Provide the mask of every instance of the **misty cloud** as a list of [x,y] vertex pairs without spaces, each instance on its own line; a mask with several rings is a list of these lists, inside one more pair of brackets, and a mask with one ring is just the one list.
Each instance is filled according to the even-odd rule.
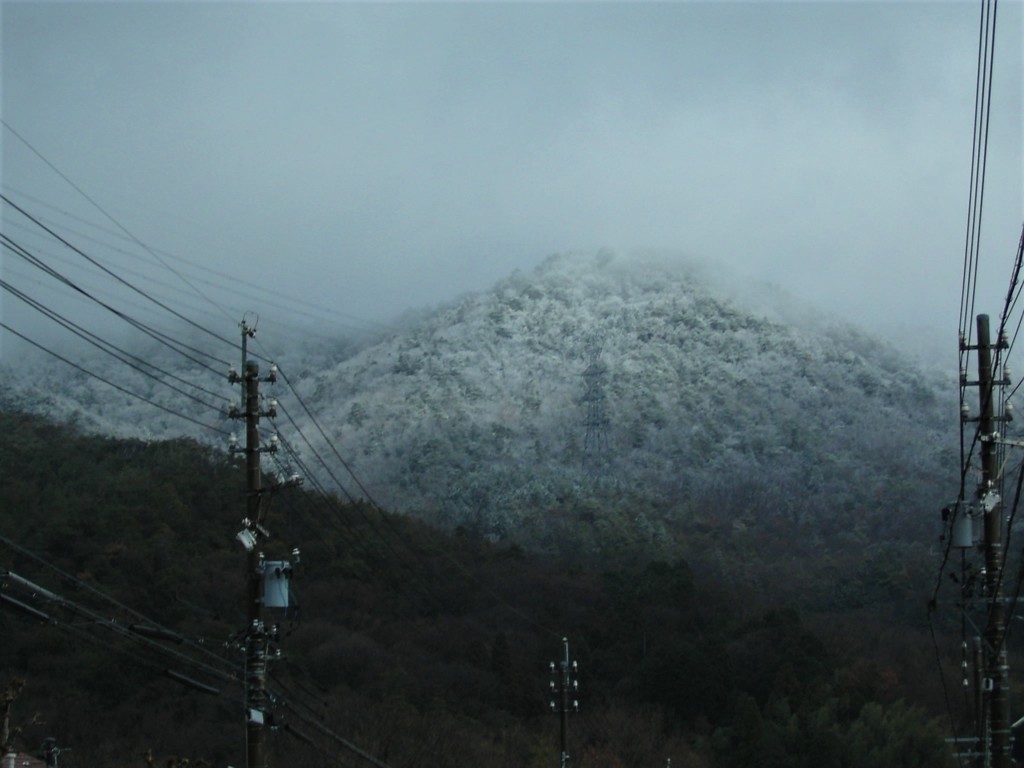
[[[10,124],[145,242],[278,287],[374,319],[484,288],[515,269],[531,267],[553,252],[611,247],[669,249],[728,265],[878,328],[927,324],[955,330],[969,178],[978,10],[969,3],[173,4],[36,4],[3,4],[3,115]],[[1021,214],[1021,6],[1002,5],[987,194],[985,294],[999,301],[1019,233]],[[99,215],[6,131],[3,137],[3,183],[94,220]]]

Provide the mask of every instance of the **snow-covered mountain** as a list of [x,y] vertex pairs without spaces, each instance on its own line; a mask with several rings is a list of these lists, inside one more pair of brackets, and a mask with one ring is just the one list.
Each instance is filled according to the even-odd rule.
[[[954,390],[920,372],[905,352],[819,312],[795,306],[784,294],[726,281],[708,268],[655,257],[619,257],[605,253],[553,256],[530,274],[513,274],[491,290],[418,315],[405,329],[370,343],[292,352],[281,365],[337,450],[374,498],[384,506],[453,526],[467,525],[496,538],[554,525],[569,508],[576,519],[601,524],[588,510],[610,504],[630,509],[629,519],[655,537],[663,521],[689,519],[699,524],[751,525],[776,517],[797,525],[813,518],[823,529],[892,528],[949,490],[939,484],[957,465]],[[67,368],[41,363],[9,390],[4,404],[74,418],[88,428],[150,438],[192,432],[192,426]],[[322,456],[334,454],[287,391],[276,394]],[[230,388],[196,363],[175,364],[175,374],[230,397]],[[187,411],[179,396],[129,370],[127,386]],[[312,453],[279,421],[279,428],[315,467]],[[340,467],[336,475],[350,492],[358,491]],[[231,428],[219,415],[197,418]],[[921,499],[923,485],[939,496]]]
[[356,471],[387,506],[424,513],[451,524],[472,523],[498,536],[581,495],[616,492],[658,500],[662,509],[692,507],[694,500],[757,492],[774,500],[777,512],[800,516],[817,510],[834,516],[871,503],[882,505],[916,473],[953,465],[952,404],[900,352],[852,327],[788,304],[784,296],[731,290],[705,269],[649,258],[619,259],[605,254],[552,257],[532,274],[511,276],[485,294],[471,296],[422,319],[414,327],[303,379],[300,388]]

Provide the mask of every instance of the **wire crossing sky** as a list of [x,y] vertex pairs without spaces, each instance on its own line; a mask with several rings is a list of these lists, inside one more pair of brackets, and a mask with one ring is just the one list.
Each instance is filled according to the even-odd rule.
[[[54,166],[147,246],[278,292],[265,324],[311,304],[373,322],[487,287],[516,269],[527,271],[554,252],[662,248],[780,285],[801,298],[902,339],[932,332],[954,356],[965,214],[969,196],[979,4],[973,2],[827,3],[6,3],[2,3],[2,115],[53,167],[5,130],[2,139],[3,191],[34,211],[81,228],[80,218],[110,230],[111,222],[54,170]],[[1000,4],[993,77],[978,311],[997,311],[1018,238],[1022,215],[1022,3]],[[186,289],[185,279],[208,290],[207,277],[108,234],[104,259]],[[45,211],[12,189],[65,212]],[[237,296],[224,309],[234,318]],[[5,300],[4,318],[18,310]]]

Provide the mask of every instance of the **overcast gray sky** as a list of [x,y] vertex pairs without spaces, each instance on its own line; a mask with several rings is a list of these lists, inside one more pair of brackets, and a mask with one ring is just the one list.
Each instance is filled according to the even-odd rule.
[[[668,248],[779,284],[798,296],[908,340],[922,332],[946,336],[954,353],[967,216],[980,3],[974,2],[695,3],[25,3],[4,1],[2,12],[2,114],[6,122],[136,236],[153,246],[302,299],[373,320],[484,288],[516,269],[528,270],[552,253],[603,248]],[[998,313],[1024,216],[1022,200],[1022,3],[1002,0],[999,15],[978,309]],[[3,191],[55,220],[70,221],[48,206],[113,227],[8,130],[2,129]],[[2,254],[4,275],[32,271]],[[10,211],[4,231],[21,236]],[[4,317],[14,317],[11,298],[4,297]]]

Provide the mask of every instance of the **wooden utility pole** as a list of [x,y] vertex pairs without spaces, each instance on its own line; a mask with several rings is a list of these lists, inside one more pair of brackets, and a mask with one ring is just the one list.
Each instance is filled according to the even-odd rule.
[[[247,611],[248,628],[246,652],[247,762],[248,768],[266,768],[265,731],[265,719],[269,709],[267,699],[267,638],[263,620],[263,553],[254,547],[247,554]],[[259,365],[254,361],[246,361],[244,373],[246,433],[247,519],[256,523],[260,520],[261,482],[260,442],[258,429],[259,419]]]
[[988,315],[977,315],[979,390],[980,408],[978,429],[981,459],[981,481],[977,490],[978,501],[984,513],[984,535],[985,583],[988,602],[988,616],[984,634],[984,674],[983,688],[988,716],[988,750],[989,760],[987,764],[993,768],[1011,768],[1011,730],[1009,696],[1009,668],[1005,641],[1007,632],[1005,603],[1003,597],[1002,580],[1005,557],[1003,538],[1002,504],[998,490],[998,441],[1000,433],[996,426],[993,366]]
[[[271,709],[267,685],[268,646],[270,639],[264,621],[264,556],[259,544],[267,534],[263,522],[261,453],[277,451],[276,436],[268,447],[260,446],[259,419],[264,415],[274,416],[273,408],[267,412],[260,409],[259,384],[261,380],[272,383],[276,380],[276,366],[271,366],[269,375],[261,379],[258,362],[247,359],[247,341],[255,335],[255,329],[241,323],[243,376],[239,376],[233,369],[229,374],[229,382],[242,384],[243,409],[232,407],[229,416],[244,419],[246,424],[244,452],[246,461],[246,517],[237,538],[247,550],[246,575],[245,695],[247,768],[267,768],[266,730]],[[232,451],[239,450],[233,442]]]

